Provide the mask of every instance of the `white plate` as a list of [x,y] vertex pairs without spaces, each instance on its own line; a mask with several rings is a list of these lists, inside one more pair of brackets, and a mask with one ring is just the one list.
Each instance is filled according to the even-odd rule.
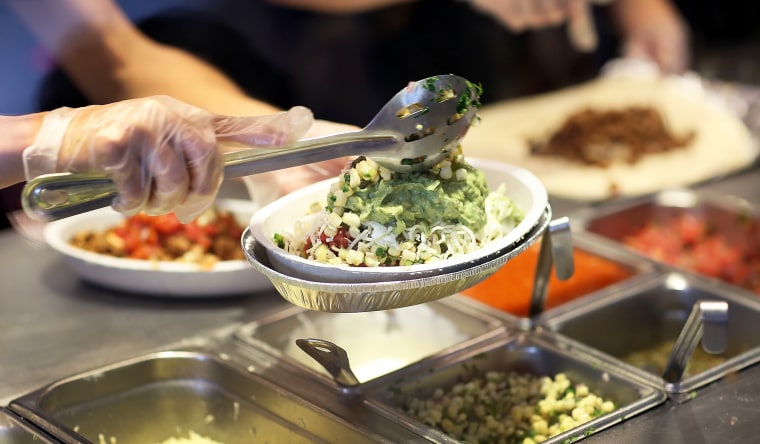
[[540,181],[531,173],[519,167],[494,161],[474,158],[467,158],[470,164],[484,172],[490,189],[495,190],[501,183],[506,185],[506,193],[525,214],[524,219],[511,232],[476,251],[433,263],[388,267],[355,267],[324,264],[288,253],[274,243],[273,236],[276,232],[291,231],[295,220],[303,217],[312,203],[325,201],[330,185],[337,179],[329,179],[309,186],[285,196],[257,211],[252,218],[250,226],[254,239],[266,249],[268,258],[275,270],[289,275],[320,282],[344,283],[359,282],[383,282],[422,278],[465,268],[472,264],[503,254],[504,250],[516,245],[539,221],[548,204],[547,192]]
[[[221,261],[206,271],[195,264],[172,262],[153,262],[145,260],[119,258],[87,251],[70,245],[69,240],[75,233],[91,229],[103,230],[118,223],[125,216],[109,208],[97,210],[48,223],[44,229],[44,240],[54,249],[63,255],[67,263],[82,279],[102,286],[127,292],[164,297],[213,297],[239,295],[272,289],[269,279],[251,268],[250,264],[245,260]],[[244,226],[259,206],[251,201],[231,199],[220,199],[215,203],[218,208],[232,212],[240,223]]]

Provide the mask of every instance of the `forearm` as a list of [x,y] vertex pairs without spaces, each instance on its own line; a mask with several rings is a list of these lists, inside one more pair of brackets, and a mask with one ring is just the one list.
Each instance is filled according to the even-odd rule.
[[16,116],[0,116],[0,134],[4,134],[0,141],[0,188],[4,188],[11,185],[24,181],[23,151],[32,144],[43,120],[45,113],[39,113],[30,115]]
[[10,4],[42,43],[50,51],[77,86],[92,103],[105,103],[126,99],[156,95],[168,95],[218,114],[241,115],[270,114],[281,110],[248,96],[218,69],[182,50],[160,44],[144,36],[112,1],[106,0],[9,0]]
[[339,14],[359,13],[366,12],[384,7],[411,2],[416,0],[267,0],[272,4],[276,5],[307,10],[324,13]]
[[168,95],[217,114],[240,116],[273,114],[282,110],[247,95],[241,88],[218,69],[204,61],[180,49],[163,45],[144,39],[142,43],[129,46],[129,53],[123,62],[113,74],[119,89],[116,95],[106,99],[116,100],[155,95]]
[[616,0],[610,4],[611,13],[622,33],[628,32],[633,28],[637,28],[642,23],[647,22],[654,17],[668,17],[676,20],[680,20],[680,14],[675,6],[668,0]]

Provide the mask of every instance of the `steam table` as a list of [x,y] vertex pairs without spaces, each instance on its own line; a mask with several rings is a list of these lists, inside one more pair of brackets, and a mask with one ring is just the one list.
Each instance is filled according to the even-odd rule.
[[[281,308],[287,303],[273,291],[237,298],[203,299],[161,299],[120,294],[84,283],[68,271],[60,256],[47,248],[30,242],[12,230],[0,233],[0,376],[0,405],[6,405],[13,399],[52,381],[147,352],[158,350],[196,336],[236,326]],[[727,377],[699,391],[695,399],[678,406],[670,401],[614,427],[591,436],[584,443],[698,443],[755,442],[760,433],[760,366],[755,365],[734,376]],[[760,205],[760,171],[755,169],[705,186],[711,190],[733,194]],[[554,214],[571,216],[577,206],[567,202],[552,202]]]

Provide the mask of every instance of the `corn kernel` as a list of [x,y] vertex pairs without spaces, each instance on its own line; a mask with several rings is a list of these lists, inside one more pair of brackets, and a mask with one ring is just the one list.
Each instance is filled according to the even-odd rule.
[[364,255],[362,252],[355,250],[348,250],[346,254],[346,262],[352,265],[361,265],[364,260]]
[[336,228],[341,226],[342,222],[342,217],[339,215],[333,212],[334,213],[329,213],[327,216],[327,222],[328,226],[334,227]]
[[343,223],[344,223],[350,227],[359,227],[361,222],[359,215],[355,213],[351,212],[345,212],[342,217],[342,219]]
[[338,228],[335,226],[328,225],[324,228],[323,232],[327,238],[331,238],[335,236],[338,232]]

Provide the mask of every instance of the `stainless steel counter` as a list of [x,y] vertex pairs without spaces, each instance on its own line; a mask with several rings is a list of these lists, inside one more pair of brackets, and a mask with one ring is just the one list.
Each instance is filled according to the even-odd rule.
[[32,244],[9,230],[0,235],[0,323],[2,330],[0,337],[0,402],[7,403],[8,398],[34,388],[47,381],[177,342],[189,337],[210,332],[262,314],[285,303],[275,292],[232,298],[206,299],[158,299],[118,293],[84,283],[71,273],[57,254],[41,246]]
[[[59,378],[182,342],[190,338],[232,327],[287,305],[274,291],[242,297],[211,299],[158,299],[118,293],[84,283],[68,271],[60,257],[46,247],[31,243],[13,231],[0,232],[0,371],[0,404],[5,405],[12,399]],[[755,365],[735,376],[726,378],[700,391],[695,399],[680,405],[670,402],[588,438],[586,442],[639,442],[698,443],[750,442],[760,433],[760,366]],[[754,170],[705,186],[717,192],[728,192],[760,205],[760,172]],[[554,215],[570,215],[578,207],[569,202],[553,202]]]

